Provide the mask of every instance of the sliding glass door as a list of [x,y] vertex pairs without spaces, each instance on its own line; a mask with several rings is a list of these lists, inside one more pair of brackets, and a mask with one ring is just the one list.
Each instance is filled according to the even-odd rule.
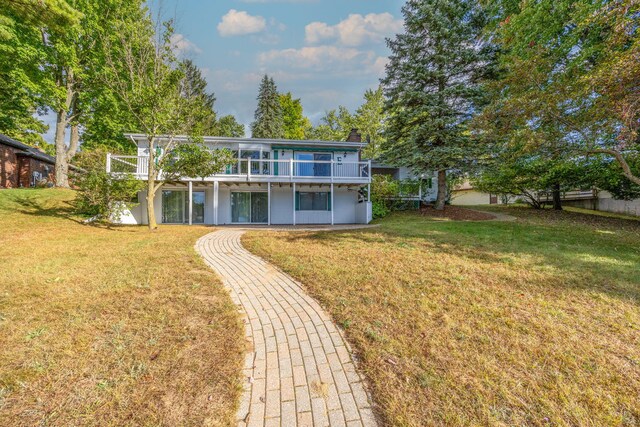
[[268,223],[268,194],[265,192],[231,192],[231,200],[232,222],[235,223]]
[[[162,190],[162,223],[169,224],[183,224],[188,223],[189,202],[188,195],[188,191],[179,189],[181,190]],[[204,223],[205,195],[205,191],[193,191],[192,196],[192,223],[200,224]]]

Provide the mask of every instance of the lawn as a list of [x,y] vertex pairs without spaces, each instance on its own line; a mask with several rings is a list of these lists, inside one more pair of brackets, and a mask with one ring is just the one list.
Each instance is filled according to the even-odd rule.
[[238,376],[243,358],[242,326],[235,307],[213,272],[204,265],[193,249],[195,240],[212,229],[202,227],[164,227],[150,234],[144,227],[118,227],[111,229],[80,224],[72,214],[71,203],[75,193],[61,190],[3,190],[0,197],[0,426],[133,425],[231,425],[239,392]]
[[530,425],[535,426],[640,426],[640,222],[576,212],[535,211],[527,208],[505,208],[500,211],[518,218],[511,222],[458,222],[425,218],[416,213],[396,214],[380,222],[379,228],[354,231],[291,233],[254,231],[244,236],[244,246],[298,278],[344,329],[361,360],[361,366],[370,383],[380,415],[387,425],[406,426]]

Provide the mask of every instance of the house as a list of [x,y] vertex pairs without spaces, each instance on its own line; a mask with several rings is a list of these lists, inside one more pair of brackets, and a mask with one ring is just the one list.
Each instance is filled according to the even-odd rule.
[[[210,149],[227,148],[235,154],[237,160],[222,173],[202,178],[186,178],[164,183],[155,199],[155,215],[159,224],[269,224],[280,225],[369,223],[373,217],[369,194],[371,179],[371,162],[361,160],[361,151],[365,145],[354,130],[346,141],[339,142],[215,137],[204,137],[204,144]],[[107,155],[107,171],[111,173],[131,173],[141,180],[147,180],[149,145],[145,134],[126,134],[137,145],[137,156]],[[146,208],[146,191],[138,193],[138,204],[123,215],[120,222],[128,224],[148,224]],[[185,135],[172,138],[177,144],[189,141]],[[159,151],[167,142],[167,137],[159,137]]]
[[452,189],[450,199],[452,205],[460,205],[464,206],[490,204],[504,204],[505,202],[504,198],[500,198],[498,195],[481,192],[474,188],[468,179]]
[[401,185],[401,193],[396,197],[388,199],[406,202],[413,202],[415,208],[419,208],[421,203],[431,203],[435,201],[437,197],[437,173],[417,174],[408,167],[400,166],[399,167],[390,165],[377,161],[372,161],[372,176],[386,176],[401,183],[409,181],[420,182],[417,191],[410,193],[404,193]]
[[34,187],[38,183],[44,180],[50,180],[55,168],[55,158],[35,148],[15,140],[4,135],[0,134],[0,188]]

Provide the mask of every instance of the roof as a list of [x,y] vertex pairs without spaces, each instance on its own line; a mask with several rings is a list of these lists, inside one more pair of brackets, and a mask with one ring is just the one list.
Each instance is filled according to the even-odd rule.
[[55,165],[55,158],[43,152],[36,148],[20,142],[0,133],[0,144],[10,146],[18,149],[23,151],[17,152],[18,155],[20,155],[33,158],[49,164]]
[[[288,146],[317,146],[326,147],[349,148],[361,149],[367,146],[367,142],[331,141],[307,140],[272,139],[254,138],[243,138],[223,137],[205,136],[203,139],[205,143],[223,144],[228,143],[254,144],[259,143]],[[137,144],[138,141],[146,141],[148,137],[144,134],[138,134],[126,133],[125,136],[130,138]],[[185,135],[177,135],[172,137],[179,142],[187,142],[190,138]],[[156,138],[163,139],[168,139],[170,135],[160,135]]]

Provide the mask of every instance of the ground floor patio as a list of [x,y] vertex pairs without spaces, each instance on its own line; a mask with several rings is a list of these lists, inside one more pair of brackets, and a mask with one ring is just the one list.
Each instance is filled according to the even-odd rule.
[[[156,194],[154,202],[156,220],[162,224],[255,225],[368,224],[372,218],[371,203],[368,196],[369,186],[358,184],[344,184],[320,183],[316,184],[278,183],[266,183],[202,182],[188,181],[184,182],[166,184]],[[146,191],[141,191],[138,195],[138,203],[122,216],[121,222],[125,224],[148,224],[148,215],[146,209]]]

